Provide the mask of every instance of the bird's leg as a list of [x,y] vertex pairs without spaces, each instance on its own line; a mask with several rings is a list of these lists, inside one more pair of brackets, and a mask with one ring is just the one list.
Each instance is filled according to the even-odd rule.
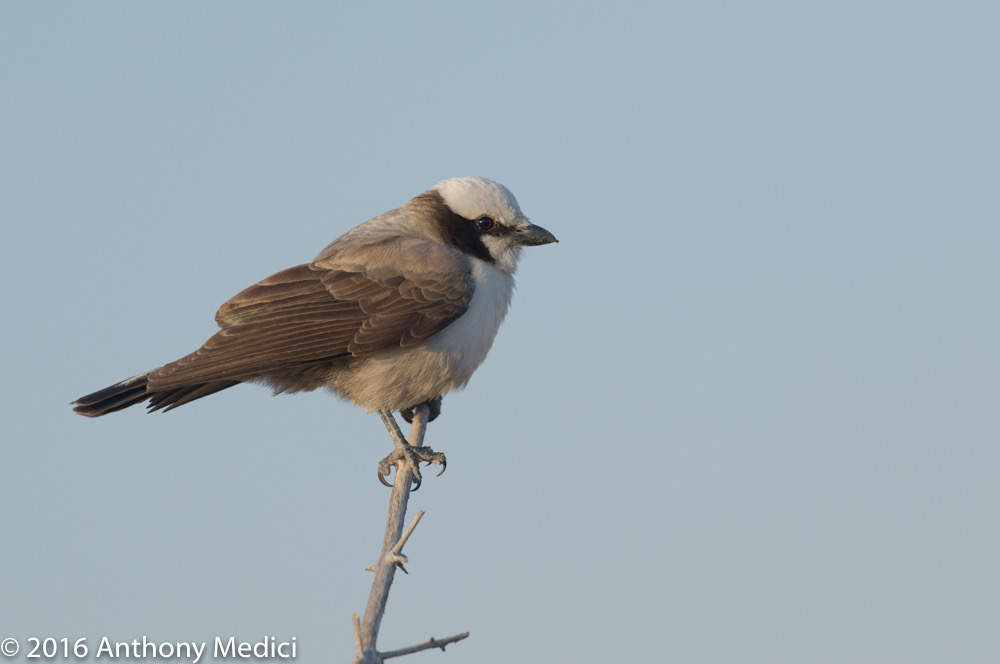
[[430,411],[428,422],[433,421],[440,415],[443,399],[440,395],[433,399],[409,408],[401,410],[400,413],[406,422],[412,424],[415,411],[421,405],[427,405]]
[[[421,445],[422,440],[415,440],[417,446],[411,445],[404,437],[391,412],[387,410],[378,410],[379,414],[386,426],[393,440],[395,447],[394,451],[386,457],[379,463],[378,472],[380,482],[387,486],[392,486],[384,479],[389,475],[391,466],[399,464],[405,457],[412,464],[414,476],[414,491],[418,489],[422,482],[422,478],[419,469],[419,462],[435,463],[442,465],[442,471],[438,475],[442,474],[446,468],[445,454],[435,452],[429,447]],[[417,416],[424,412],[422,408],[418,407]]]

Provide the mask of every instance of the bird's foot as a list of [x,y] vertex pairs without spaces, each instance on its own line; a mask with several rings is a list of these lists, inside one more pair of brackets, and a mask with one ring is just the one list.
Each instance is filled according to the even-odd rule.
[[[435,420],[441,414],[442,401],[442,397],[438,396],[424,403],[429,407],[429,415],[428,422]],[[401,410],[400,413],[406,422],[412,424],[415,411],[419,406],[425,404],[418,404],[409,408]]]
[[[418,428],[420,435],[413,438],[413,442],[418,445],[411,445],[403,435],[391,412],[387,410],[380,410],[378,413],[387,427],[395,447],[394,451],[386,457],[379,463],[378,470],[379,481],[386,486],[393,486],[384,479],[390,474],[391,466],[396,466],[398,474],[402,461],[408,460],[413,470],[414,491],[418,489],[423,481],[419,468],[420,461],[442,465],[441,476],[446,468],[445,454],[434,452],[430,447],[419,445],[423,441],[423,424]],[[421,412],[423,408],[419,405],[413,408],[413,412]],[[437,398],[438,410],[440,406],[440,397]]]
[[418,490],[422,482],[422,478],[419,468],[419,462],[442,465],[442,470],[438,473],[438,477],[445,472],[447,463],[444,453],[434,452],[429,446],[414,447],[405,442],[401,445],[397,444],[395,449],[378,464],[379,481],[387,487],[393,486],[384,479],[389,476],[392,466],[397,466],[397,473],[399,463],[405,459],[409,461],[413,468],[413,480],[414,484],[413,491]]

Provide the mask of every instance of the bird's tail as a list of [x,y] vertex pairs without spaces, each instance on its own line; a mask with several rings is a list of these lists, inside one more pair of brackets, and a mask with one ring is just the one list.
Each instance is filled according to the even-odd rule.
[[149,372],[133,377],[78,399],[72,403],[74,412],[89,417],[96,417],[120,410],[147,400],[151,401],[147,407],[150,412],[162,409],[166,411],[235,385],[242,381],[234,380],[218,380],[205,383],[189,385],[158,391],[149,389]]

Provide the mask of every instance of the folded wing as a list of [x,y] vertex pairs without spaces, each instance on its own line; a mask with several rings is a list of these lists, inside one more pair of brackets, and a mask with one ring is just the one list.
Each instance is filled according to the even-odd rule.
[[472,297],[472,279],[465,270],[420,268],[416,270],[388,269],[384,262],[368,266],[354,261],[343,267],[313,263],[286,269],[239,293],[219,309],[216,319],[221,329],[196,352],[149,373],[147,389],[152,392],[230,380],[241,381],[296,366],[367,354],[391,347],[404,347],[423,341],[452,322],[466,310]]

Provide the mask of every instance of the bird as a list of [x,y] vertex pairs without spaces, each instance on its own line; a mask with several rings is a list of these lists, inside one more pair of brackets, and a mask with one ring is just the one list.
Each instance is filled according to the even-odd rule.
[[77,399],[71,404],[75,413],[95,418],[147,401],[148,411],[168,411],[241,383],[263,383],[277,394],[327,389],[343,399],[380,415],[393,435],[394,410],[411,420],[413,409],[427,403],[434,419],[444,395],[465,386],[487,355],[509,307],[515,285],[514,277],[522,248],[558,242],[552,233],[528,221],[511,191],[495,181],[476,176],[445,179],[402,206],[361,223],[326,246],[311,262],[285,269],[241,291],[221,306],[215,317],[219,331],[191,354]]

